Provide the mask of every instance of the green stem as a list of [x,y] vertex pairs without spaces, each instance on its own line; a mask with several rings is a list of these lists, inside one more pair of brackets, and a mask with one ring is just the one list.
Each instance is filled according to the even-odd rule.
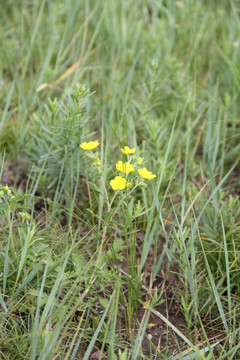
[[14,242],[12,233],[11,228],[11,216],[10,205],[8,208],[8,221],[10,232],[10,237],[13,251],[15,258],[16,256],[16,252]]

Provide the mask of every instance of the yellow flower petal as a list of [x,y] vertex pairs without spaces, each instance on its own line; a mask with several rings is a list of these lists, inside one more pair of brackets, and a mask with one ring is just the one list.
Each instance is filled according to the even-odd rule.
[[128,162],[124,163],[122,161],[118,161],[116,164],[116,169],[122,172],[127,174],[128,173],[134,171],[134,169],[132,165]]
[[141,177],[145,179],[149,179],[149,180],[154,178],[157,176],[150,171],[148,171],[145,167],[141,169],[138,169],[138,172]]
[[121,190],[125,189],[127,181],[126,179],[121,176],[116,176],[115,178],[110,181],[110,184],[113,190]]
[[152,327],[157,325],[154,323],[150,323],[149,322],[148,327]]
[[96,141],[84,142],[80,144],[80,147],[84,150],[92,150],[99,146],[99,143],[97,139]]
[[127,155],[128,154],[134,154],[135,152],[135,148],[130,149],[128,146],[123,147],[125,148],[121,148],[121,151],[122,153]]

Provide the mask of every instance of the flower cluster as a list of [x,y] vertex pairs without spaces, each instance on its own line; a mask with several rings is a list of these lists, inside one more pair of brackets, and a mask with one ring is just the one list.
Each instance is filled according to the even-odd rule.
[[[127,156],[128,161],[124,162],[120,160],[116,163],[116,168],[120,173],[125,174],[126,177],[120,176],[122,175],[115,176],[115,178],[110,181],[110,185],[113,190],[123,190],[128,187],[132,187],[133,182],[128,180],[127,179],[128,174],[133,173],[137,170],[137,172],[140,177],[141,178],[137,177],[137,185],[146,185],[140,180],[143,179],[150,180],[155,178],[157,176],[154,174],[145,167],[140,168],[136,169],[137,166],[142,166],[144,159],[135,155],[136,148],[129,148],[127,145],[120,149],[122,153]],[[94,160],[94,166],[100,166],[101,164],[97,153],[93,154],[91,151],[99,146],[99,142],[97,141],[84,142],[79,145],[84,150],[90,152],[86,155]]]
[[[128,174],[133,172],[134,173],[136,169],[136,166],[140,166],[144,163],[143,162],[144,159],[136,156],[132,154],[134,154],[136,150],[137,149],[133,148],[132,149],[127,146],[123,147],[125,148],[121,148],[121,152],[125,155],[132,155],[134,156],[128,157],[128,162],[118,161],[116,164],[116,169],[120,172],[127,175]],[[117,176],[112,180],[111,179],[110,184],[113,190],[122,190],[126,188],[126,187],[130,187],[132,186],[132,182],[127,180],[125,177],[121,176]],[[150,180],[156,177],[157,176],[150,171],[145,168],[147,167],[142,167],[144,168],[138,168],[137,171],[139,176],[140,174],[140,178]],[[138,181],[138,185],[144,184],[145,183],[139,182]],[[133,165],[131,161],[135,162]]]
[[[0,198],[3,198],[9,202],[9,201],[13,200],[15,196],[13,195],[11,189],[7,186],[9,185],[2,186],[1,184],[0,187]],[[0,201],[1,203],[1,199]]]
[[30,214],[29,214],[26,212],[19,212],[18,214],[21,219],[26,222],[30,220],[31,218]]

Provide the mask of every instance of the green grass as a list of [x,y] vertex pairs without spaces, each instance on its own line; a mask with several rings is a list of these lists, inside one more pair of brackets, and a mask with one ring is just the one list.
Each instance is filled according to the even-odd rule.
[[[116,359],[123,360],[158,359],[239,359],[240,291],[238,277],[240,262],[240,217],[239,178],[240,142],[239,33],[239,6],[237,1],[158,0],[118,1],[67,0],[61,1],[41,0],[17,2],[10,0],[2,6],[0,22],[1,35],[0,70],[0,187],[8,184],[10,191],[0,188],[0,358],[5,360],[24,359]],[[145,180],[146,185],[114,193],[109,182],[117,175],[115,167],[117,161],[126,159],[119,149],[126,145],[135,148],[147,168],[158,176],[152,180]],[[79,146],[81,142],[99,139],[100,145],[91,159]],[[93,161],[101,161],[101,167],[94,166]]]

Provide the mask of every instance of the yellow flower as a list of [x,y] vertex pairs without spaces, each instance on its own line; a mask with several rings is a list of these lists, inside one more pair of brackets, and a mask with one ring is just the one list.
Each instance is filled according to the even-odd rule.
[[80,144],[80,147],[84,150],[92,150],[96,148],[97,146],[98,148],[99,143],[97,139],[96,141],[84,142]]
[[128,173],[134,171],[134,169],[130,163],[129,162],[123,163],[122,161],[118,161],[116,165],[116,169],[122,172],[127,174]]
[[115,178],[110,181],[110,184],[113,190],[121,190],[125,189],[127,181],[126,179],[121,176],[116,176]]
[[134,154],[135,152],[135,148],[130,149],[128,146],[123,147],[125,148],[121,148],[121,152],[126,155],[129,154]]
[[141,177],[145,179],[149,179],[149,180],[154,178],[157,176],[150,171],[148,171],[145,167],[141,169],[138,169],[138,172]]

